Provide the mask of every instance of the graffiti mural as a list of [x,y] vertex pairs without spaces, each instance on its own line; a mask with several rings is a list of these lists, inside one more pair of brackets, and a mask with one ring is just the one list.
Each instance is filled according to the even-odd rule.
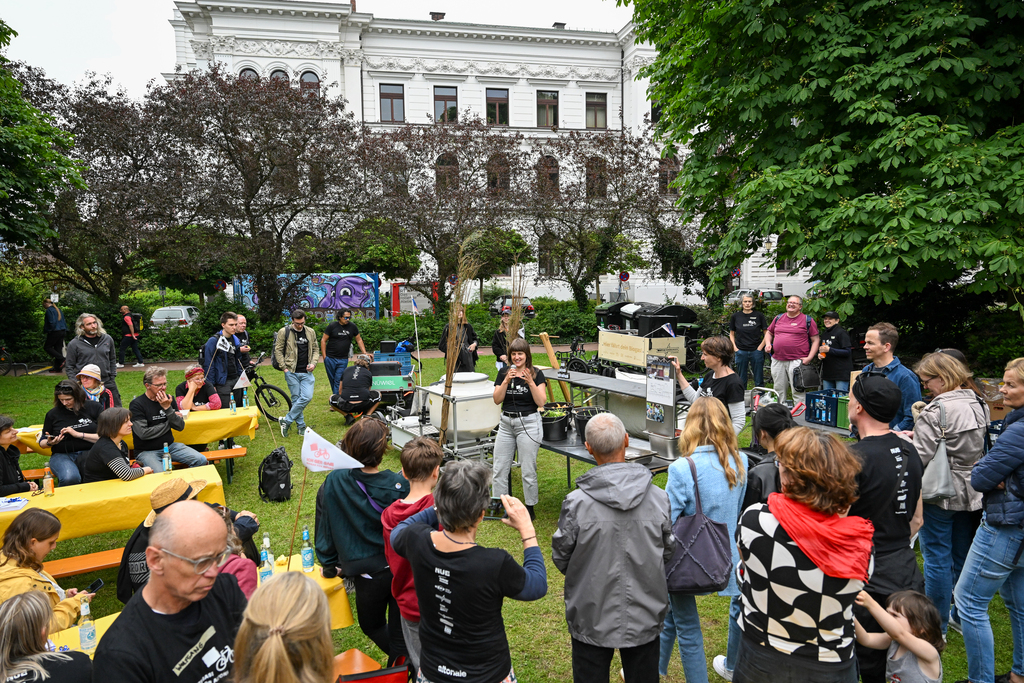
[[[376,274],[356,273],[319,273],[308,276],[300,285],[297,306],[306,310],[307,314],[321,320],[333,321],[337,311],[343,308],[352,308],[355,317],[375,319],[379,316],[379,283]],[[259,296],[254,285],[254,277],[245,275],[237,277],[234,284],[235,300],[250,309],[255,309],[259,301]],[[282,289],[288,286],[295,276],[281,275],[277,277]]]

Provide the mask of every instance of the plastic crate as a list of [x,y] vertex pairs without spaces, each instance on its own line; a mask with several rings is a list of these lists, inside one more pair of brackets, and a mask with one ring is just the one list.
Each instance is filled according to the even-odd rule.
[[837,427],[843,429],[851,429],[851,424],[849,418],[848,409],[849,397],[847,395],[838,397]]
[[[838,427],[839,409],[839,399],[848,397],[846,392],[835,390],[823,390],[819,391],[807,392],[805,402],[806,407],[805,420],[809,423],[819,424],[834,427]],[[845,409],[844,414],[849,412]]]
[[386,353],[382,353],[379,351],[374,351],[374,361],[396,361],[401,363],[401,375],[408,375],[412,373],[412,358],[411,353],[406,352]]

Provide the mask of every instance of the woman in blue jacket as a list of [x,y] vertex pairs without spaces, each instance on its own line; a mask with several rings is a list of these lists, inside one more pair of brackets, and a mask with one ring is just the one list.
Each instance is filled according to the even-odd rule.
[[[1006,407],[1012,411],[1005,419],[1002,433],[990,451],[977,462],[971,476],[971,486],[983,494],[984,519],[976,533],[954,593],[963,631],[970,681],[988,683],[995,681],[993,636],[988,614],[988,606],[996,591],[1000,592],[1009,612],[1014,643],[1020,644],[1024,638],[1024,358],[1017,358],[1007,364],[1000,390]],[[1012,672],[1024,672],[1024,650],[1014,647]],[[1024,676],[1009,674],[1009,680],[1018,683]]]

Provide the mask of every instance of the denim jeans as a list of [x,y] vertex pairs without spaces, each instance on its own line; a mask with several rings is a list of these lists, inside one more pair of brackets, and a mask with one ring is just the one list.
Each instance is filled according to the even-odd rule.
[[342,376],[349,362],[348,358],[339,359],[325,356],[324,361],[325,369],[331,389],[331,396],[338,394]]
[[303,373],[287,372],[285,376],[292,401],[292,407],[288,414],[280,422],[285,425],[285,429],[292,424],[297,424],[300,435],[304,433],[305,427],[303,412],[305,407],[312,400],[315,384],[315,378],[313,374],[308,372]]
[[58,486],[67,486],[81,484],[82,478],[77,463],[80,459],[84,461],[85,451],[65,453],[53,453],[50,458],[49,465],[54,476],[56,477]]
[[[591,683],[595,681],[608,680],[610,667],[615,649],[588,644],[574,638],[571,640],[573,677],[574,683]],[[648,643],[633,647],[619,648],[623,672],[623,678],[626,683],[658,683],[658,676],[656,654],[659,646],[657,637]]]
[[728,637],[725,667],[732,672],[735,668],[742,636],[742,631],[738,625],[738,619],[742,610],[741,594],[731,597],[729,617]]
[[1024,530],[1017,526],[989,526],[984,520],[976,533],[954,593],[967,655],[969,680],[978,683],[993,683],[995,678],[994,643],[988,611],[989,604],[996,591],[1000,593],[1009,612],[1012,638],[1013,657],[1012,672],[1024,676],[1024,558],[1014,564],[1013,560],[1024,538]]
[[760,350],[744,351],[746,350],[738,350],[735,354],[735,360],[736,370],[740,380],[745,390],[747,385],[748,365],[752,364],[753,368],[753,379],[755,387],[763,386],[764,352]]
[[950,613],[950,605],[953,588],[958,581],[977,528],[975,512],[946,510],[937,505],[925,503],[923,507],[923,525],[920,531],[919,541],[924,563],[925,593],[938,609],[942,632],[946,634]]
[[822,388],[828,390],[849,391],[849,381],[837,380],[830,380],[822,379]]
[[493,455],[493,497],[498,498],[504,494],[509,494],[509,474],[514,454],[518,451],[522,480],[524,504],[529,505],[537,505],[539,498],[539,491],[537,475],[537,456],[543,435],[542,421],[539,412],[519,417],[513,417],[502,414],[495,440]]
[[678,639],[680,655],[687,683],[708,683],[708,672],[700,621],[696,605],[695,596],[669,593],[670,608],[666,615],[660,640],[659,673],[666,676],[674,641]]
[[[205,457],[199,452],[182,443],[172,441],[168,448],[172,460],[188,467],[205,466],[208,462]],[[154,472],[164,472],[162,461],[163,453],[162,449],[141,452],[136,454],[136,461],[144,466],[152,468]]]

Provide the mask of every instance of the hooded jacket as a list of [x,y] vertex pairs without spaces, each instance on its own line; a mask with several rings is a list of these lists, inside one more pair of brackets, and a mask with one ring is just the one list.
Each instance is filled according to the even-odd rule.
[[946,434],[946,450],[956,495],[935,503],[945,510],[972,511],[981,510],[982,496],[970,486],[971,468],[982,456],[985,435],[989,424],[988,408],[971,389],[956,389],[939,395],[921,411],[914,425],[914,443],[923,464],[926,468],[936,454],[941,434],[940,404],[945,410]]
[[[1024,524],[1024,418],[1024,407],[1012,411],[1004,420],[1003,430],[989,452],[976,463],[971,476],[971,486],[984,494],[983,502],[987,523],[991,525],[1012,526]],[[997,489],[998,484],[1006,482],[1005,489]]]
[[669,604],[664,565],[671,557],[674,546],[667,493],[653,484],[653,477],[647,467],[634,463],[608,463],[592,469],[577,479],[577,488],[564,499],[557,530],[552,538],[552,561],[565,576],[564,592],[568,629],[572,638],[598,647],[623,648],[646,644],[658,637]]
[[0,553],[0,603],[16,595],[35,590],[43,592],[50,601],[53,611],[53,616],[49,628],[50,633],[61,631],[69,628],[75,624],[80,611],[81,600],[80,596],[68,597],[62,600],[50,581],[52,577],[43,570],[38,572],[28,568],[18,566],[15,561]]

